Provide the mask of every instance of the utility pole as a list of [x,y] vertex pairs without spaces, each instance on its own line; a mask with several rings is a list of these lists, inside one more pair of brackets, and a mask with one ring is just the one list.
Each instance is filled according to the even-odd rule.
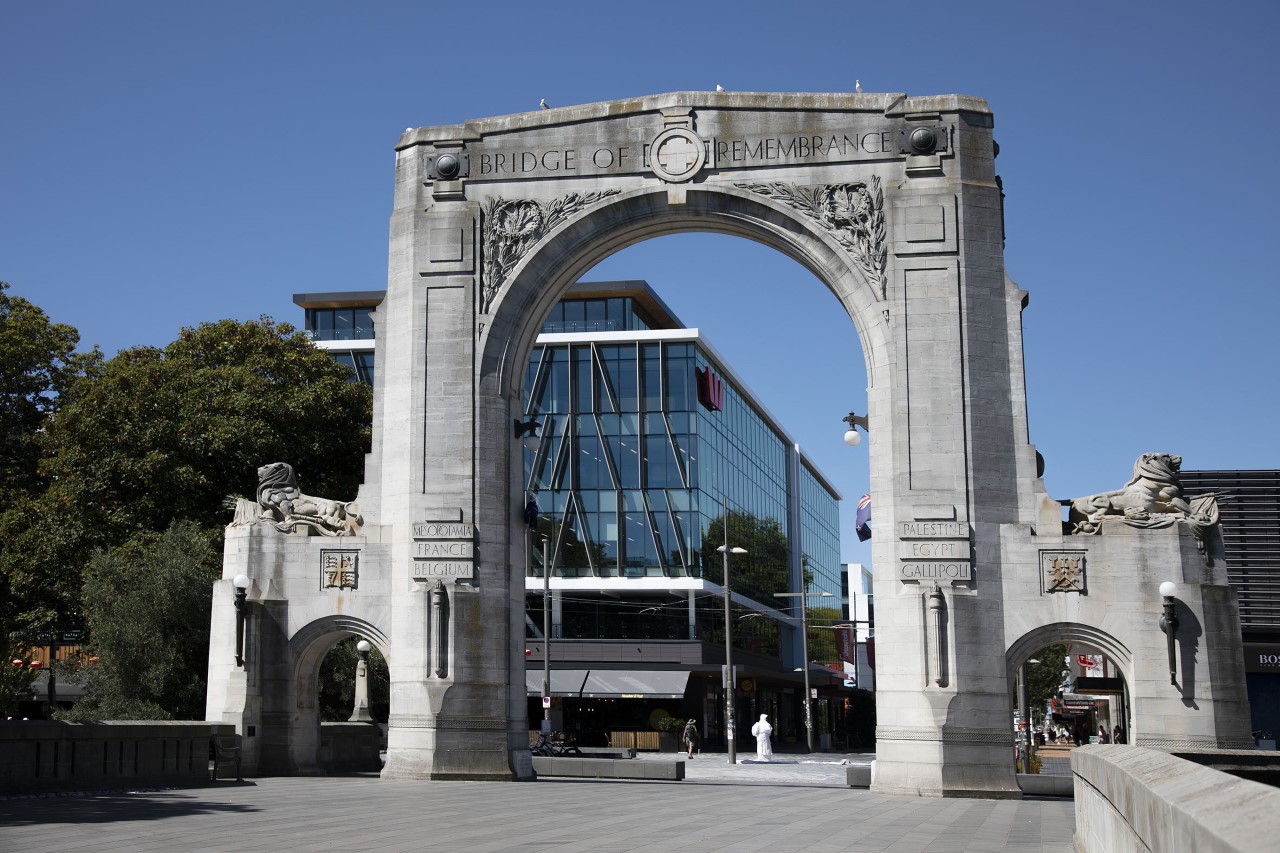
[[543,654],[544,658],[542,691],[545,728],[549,734],[551,714],[550,700],[551,694],[550,685],[551,681],[550,672],[550,651],[551,643],[549,577],[548,556],[548,540],[546,536],[542,537],[543,545],[543,633],[544,637]]

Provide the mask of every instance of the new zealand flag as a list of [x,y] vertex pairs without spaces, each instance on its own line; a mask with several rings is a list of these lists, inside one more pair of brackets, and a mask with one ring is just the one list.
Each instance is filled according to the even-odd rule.
[[867,494],[860,498],[858,504],[855,522],[855,531],[860,542],[871,539],[872,533],[870,526],[871,516],[871,496]]

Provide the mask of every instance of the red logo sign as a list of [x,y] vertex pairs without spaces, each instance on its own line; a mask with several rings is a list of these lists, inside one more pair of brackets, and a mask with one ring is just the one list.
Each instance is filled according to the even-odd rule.
[[723,407],[724,393],[724,386],[722,380],[709,367],[704,370],[700,369],[695,369],[697,381],[697,393],[699,402],[707,409],[715,411],[721,411]]
[[1096,669],[1099,665],[1099,661],[1097,656],[1091,655],[1077,655],[1077,662],[1081,669]]

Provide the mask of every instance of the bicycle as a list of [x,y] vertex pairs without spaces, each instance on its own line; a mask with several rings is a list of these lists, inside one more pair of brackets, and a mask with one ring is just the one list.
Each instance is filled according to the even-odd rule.
[[[545,733],[540,734],[537,742],[529,748],[533,756],[582,756],[581,750],[564,732],[557,732],[550,736]],[[556,743],[557,738],[563,743]]]

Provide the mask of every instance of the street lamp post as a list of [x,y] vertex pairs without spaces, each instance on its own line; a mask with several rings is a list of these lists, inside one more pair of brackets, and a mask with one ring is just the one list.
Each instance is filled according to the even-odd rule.
[[831,592],[809,593],[807,589],[807,577],[805,581],[806,591],[796,593],[775,593],[774,597],[785,598],[798,598],[800,605],[801,623],[803,687],[804,691],[803,707],[807,746],[809,752],[813,752],[813,729],[811,707],[811,693],[809,667],[809,658],[807,646],[807,597],[834,597]]
[[542,536],[543,546],[543,652],[544,659],[543,672],[542,699],[544,714],[545,729],[549,735],[551,714],[550,701],[551,694],[550,685],[551,681],[550,672],[550,649],[551,643],[549,577],[548,558],[548,538]]
[[725,665],[724,686],[726,698],[725,713],[728,764],[736,764],[735,701],[736,688],[732,658],[732,629],[729,554],[744,554],[748,551],[740,547],[728,548],[728,520],[726,511],[724,515],[725,544],[716,549],[723,554],[723,576],[725,635]]

